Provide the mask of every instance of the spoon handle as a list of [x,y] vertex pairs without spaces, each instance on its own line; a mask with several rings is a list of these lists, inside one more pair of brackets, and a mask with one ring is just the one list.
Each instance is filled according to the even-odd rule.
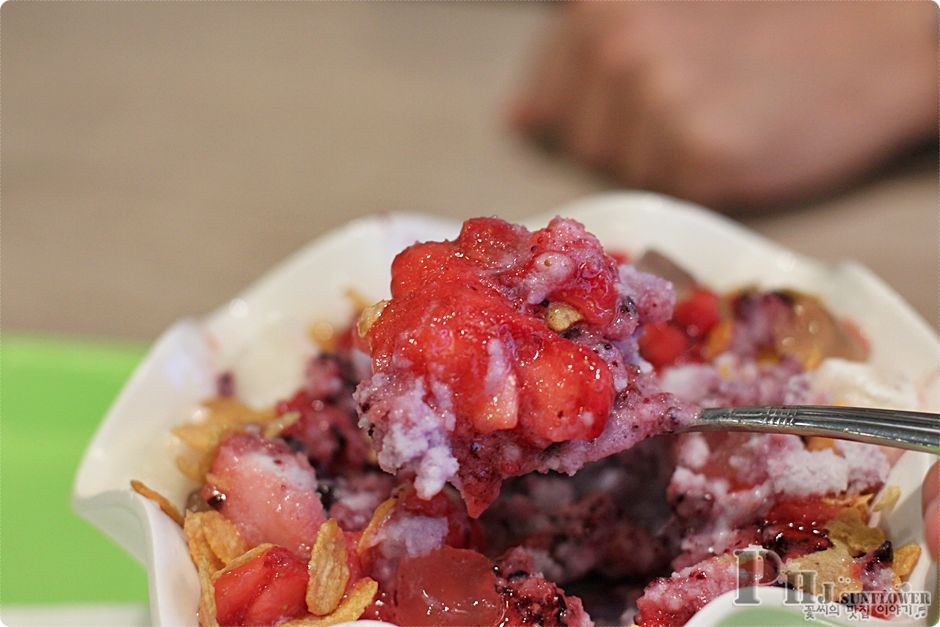
[[744,431],[830,437],[940,454],[940,414],[897,410],[835,406],[795,406],[761,406],[701,409],[696,419],[686,427],[684,431]]

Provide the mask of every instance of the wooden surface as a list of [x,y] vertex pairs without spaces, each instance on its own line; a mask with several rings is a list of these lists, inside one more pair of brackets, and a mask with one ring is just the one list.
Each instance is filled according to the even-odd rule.
[[[553,10],[536,4],[458,3],[245,3],[39,2],[2,5],[2,321],[3,329],[151,339],[179,316],[206,311],[223,302],[309,239],[356,216],[379,211],[415,210],[461,217],[490,213],[518,219],[611,186],[562,158],[545,156],[505,130],[505,104]],[[926,155],[831,198],[786,212],[745,219],[749,226],[791,248],[829,260],[856,258],[889,282],[935,326],[938,307],[938,191],[936,155]]]

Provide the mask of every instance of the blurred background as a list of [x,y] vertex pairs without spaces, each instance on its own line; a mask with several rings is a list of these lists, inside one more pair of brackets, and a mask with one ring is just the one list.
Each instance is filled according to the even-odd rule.
[[[789,248],[826,260],[857,259],[897,289],[930,324],[937,325],[940,288],[940,214],[938,206],[936,6],[929,3],[778,3],[604,3],[575,7],[530,3],[5,3],[0,10],[2,97],[2,399],[3,425],[0,602],[7,624],[36,620],[28,608],[49,603],[145,602],[143,571],[67,510],[74,468],[98,420],[149,342],[179,316],[204,313],[227,300],[285,256],[320,234],[357,216],[382,211],[419,211],[461,218],[488,213],[517,219],[596,192],[627,188],[655,189],[707,203]],[[118,622],[145,620],[133,604]]]

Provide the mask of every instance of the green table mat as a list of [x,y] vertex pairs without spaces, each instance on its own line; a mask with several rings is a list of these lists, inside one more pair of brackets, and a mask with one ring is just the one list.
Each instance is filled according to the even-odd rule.
[[145,602],[147,598],[146,576],[143,567],[70,509],[70,497],[78,463],[98,424],[146,350],[142,345],[58,339],[5,334],[0,339],[0,557],[0,605],[102,602]]

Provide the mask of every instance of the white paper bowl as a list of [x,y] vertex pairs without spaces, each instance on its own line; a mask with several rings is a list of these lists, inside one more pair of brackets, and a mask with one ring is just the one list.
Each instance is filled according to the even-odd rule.
[[[278,266],[242,294],[204,319],[185,319],[175,324],[158,340],[125,387],[95,435],[80,466],[73,493],[74,509],[147,565],[152,621],[158,625],[196,625],[197,577],[180,530],[154,504],[128,489],[130,479],[139,479],[182,505],[193,486],[178,473],[174,461],[178,445],[169,429],[191,417],[198,402],[214,394],[216,373],[229,368],[235,370],[240,394],[253,404],[264,405],[286,395],[299,384],[304,360],[314,351],[305,331],[313,321],[347,322],[353,308],[345,290],[351,288],[373,301],[387,296],[390,263],[399,250],[419,240],[453,238],[460,228],[456,222],[409,214],[389,214],[359,219],[316,240]],[[932,330],[885,284],[856,263],[826,265],[796,255],[711,212],[661,196],[635,193],[606,195],[588,199],[527,221],[530,227],[541,227],[556,213],[580,220],[610,248],[638,252],[653,246],[691,270],[706,283],[722,291],[751,283],[766,287],[791,287],[820,295],[832,310],[855,320],[872,341],[872,365],[897,371],[923,387],[937,380],[940,346]],[[931,461],[925,454],[906,454],[889,481],[903,488],[902,502],[884,524],[894,542],[922,541],[919,484]],[[727,595],[705,607],[691,623],[711,625],[736,611]],[[911,578],[913,589],[936,589],[936,568],[923,557]]]

